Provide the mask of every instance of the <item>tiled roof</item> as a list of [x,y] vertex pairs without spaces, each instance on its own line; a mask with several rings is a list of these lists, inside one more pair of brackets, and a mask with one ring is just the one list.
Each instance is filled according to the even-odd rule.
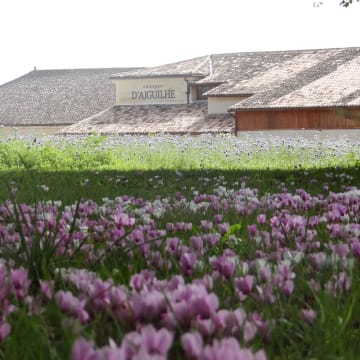
[[[230,65],[226,59],[228,55],[213,56],[215,73],[211,77],[212,81],[216,78],[224,80],[223,84],[209,91],[206,95],[213,96],[251,94],[278,86],[280,83],[287,82],[287,87],[291,83],[295,84],[299,86],[322,77],[335,70],[339,66],[351,60],[360,54],[360,48],[341,48],[337,49],[324,49],[285,51],[265,52],[239,53],[232,60]],[[208,78],[204,78],[200,82],[206,82]]]
[[360,106],[360,48],[356,49],[347,49],[339,50],[337,54],[330,57],[298,73],[283,79],[279,77],[279,80],[270,84],[257,91],[250,97],[232,106],[232,110],[291,108],[343,107],[346,106]]
[[111,74],[130,69],[128,68],[108,68],[104,69],[82,69],[60,70],[39,70],[33,71],[21,77],[0,86],[0,125],[52,125],[71,124],[101,111],[114,104],[115,94],[115,88],[109,79]]
[[249,98],[233,106],[231,110],[238,109],[276,108],[336,106],[359,106],[360,72],[360,67],[358,59],[360,55],[360,47],[354,48],[317,49],[285,51],[248,52],[222,54],[216,54],[151,68],[113,75],[113,78],[133,78],[144,77],[198,75],[202,79],[196,80],[196,84],[211,84],[216,86],[204,95],[211,96],[234,96],[247,95]]
[[194,58],[192,59],[169,64],[153,67],[138,70],[134,71],[124,72],[118,73],[111,76],[112,79],[143,78],[160,77],[188,76],[194,76],[203,77],[209,74],[210,69],[209,56],[204,56],[202,57]]
[[206,101],[197,103],[176,105],[151,105],[115,106],[63,129],[60,133],[64,134],[89,133],[93,132],[106,133],[138,134],[155,133],[175,133],[173,134],[190,133],[195,134],[217,132],[223,132],[227,133],[235,131],[235,123],[234,119],[230,114],[210,115],[208,114]]

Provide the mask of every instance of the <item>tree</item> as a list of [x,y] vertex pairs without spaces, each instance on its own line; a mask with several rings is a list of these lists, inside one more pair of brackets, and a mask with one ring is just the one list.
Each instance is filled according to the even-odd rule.
[[[340,5],[346,7],[347,7],[354,2],[352,1],[354,0],[341,0]],[[355,0],[359,2],[360,0]]]
[[[360,0],[341,0],[340,5],[341,6],[346,7],[350,7],[348,6],[354,2],[352,1],[355,1],[360,2]],[[321,1],[315,1],[314,3],[313,1],[313,6],[317,8],[323,5],[323,2]]]

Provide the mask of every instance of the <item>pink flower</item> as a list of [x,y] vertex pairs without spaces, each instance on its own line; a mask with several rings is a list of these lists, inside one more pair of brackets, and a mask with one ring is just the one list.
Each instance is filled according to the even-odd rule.
[[94,351],[93,345],[84,339],[82,338],[78,338],[73,345],[72,350],[72,360],[99,360],[101,359],[100,354],[98,354],[95,349]]
[[294,289],[294,282],[292,280],[288,280],[279,287],[279,288],[282,293],[287,296],[289,296],[293,293]]
[[173,334],[169,331],[167,329],[163,328],[157,331],[155,329],[151,324],[141,329],[142,343],[140,349],[140,351],[143,346],[147,353],[153,354],[155,353],[161,355],[166,356],[172,344],[173,340]]
[[87,322],[89,319],[89,313],[85,310],[86,300],[81,300],[76,297],[70,292],[58,291],[55,296],[56,303],[57,303],[61,310],[70,315],[76,317],[83,323]]
[[221,234],[226,234],[228,231],[230,227],[230,224],[227,222],[223,222],[225,223],[219,223],[217,226],[218,230],[220,233]]
[[190,360],[195,359],[193,360],[198,359],[202,350],[203,344],[202,336],[197,332],[190,332],[183,334],[181,338],[181,344],[184,351],[186,355],[186,358]]
[[150,286],[154,280],[155,276],[154,272],[145,269],[139,273],[132,276],[130,280],[130,285],[134,290],[139,291],[145,286]]
[[252,290],[254,286],[255,282],[255,277],[251,275],[246,275],[246,276],[238,278],[235,279],[234,282],[236,289],[244,294],[249,294]]
[[196,262],[197,258],[195,254],[192,252],[186,252],[182,254],[180,260],[180,264],[182,271],[185,275],[191,275],[195,267]]
[[214,219],[215,223],[219,223],[223,221],[223,216],[220,214],[216,214],[214,217]]
[[263,350],[261,350],[254,355],[251,350],[247,349],[242,349],[236,339],[231,337],[220,340],[222,341],[214,340],[214,341],[212,346],[207,345],[204,349],[199,358],[201,360],[262,360],[267,359]]
[[259,214],[257,217],[257,219],[258,223],[262,225],[266,223],[266,214]]
[[243,333],[244,340],[246,343],[252,340],[255,336],[257,332],[257,328],[255,324],[249,321],[246,321],[244,325],[244,335]]
[[135,218],[130,218],[128,214],[120,212],[119,212],[115,214],[114,213],[113,217],[115,225],[119,228],[126,227],[130,227],[134,225],[135,223]]
[[166,303],[165,299],[164,294],[155,290],[150,291],[143,291],[139,294],[135,293],[133,296],[132,300],[134,312],[138,320],[147,322],[157,320],[160,316],[160,315],[166,311]]
[[285,265],[278,265],[278,270],[274,277],[274,280],[275,284],[284,295],[289,296],[291,295],[294,289],[294,283],[293,279],[295,278],[295,274],[290,267],[291,266]]
[[140,333],[135,332],[129,333],[126,335],[123,341],[122,346],[126,359],[140,360],[143,359],[162,359],[166,360],[167,354],[172,344],[173,340],[173,333],[164,328],[157,330],[151,325],[147,325],[140,330]]
[[171,254],[175,254],[177,251],[179,247],[180,242],[179,238],[174,237],[172,238],[171,239],[170,237],[166,239],[166,248],[165,248],[167,252]]
[[356,240],[354,240],[351,245],[351,250],[354,255],[359,258],[360,256],[360,241]]
[[208,318],[215,312],[218,307],[219,303],[218,299],[216,295],[212,293],[199,297],[201,296],[199,296],[194,298],[191,302],[191,308],[190,310],[193,315],[200,315],[201,318]]
[[204,255],[204,250],[203,246],[204,246],[203,242],[203,238],[200,236],[192,236],[190,239],[190,245],[191,249],[192,249],[202,255],[203,253]]
[[214,256],[209,259],[209,261],[213,268],[219,272],[219,273],[227,278],[231,278],[235,271],[235,264],[234,257],[223,255],[222,256],[218,258]]
[[46,281],[40,280],[40,288],[42,293],[49,299],[51,299],[53,294],[52,293],[54,285],[54,281]]
[[312,309],[301,309],[300,312],[301,319],[308,324],[311,325],[316,317],[316,312]]
[[9,323],[5,322],[0,322],[0,341],[2,341],[9,335],[11,331],[11,327]]
[[259,235],[258,228],[257,230],[257,225],[255,224],[253,224],[248,226],[248,235],[250,238],[254,238],[254,237]]
[[201,220],[200,225],[201,223],[201,227],[205,230],[211,230],[213,227],[213,223],[211,221],[205,220]]
[[20,268],[18,269],[12,269],[11,272],[11,279],[14,290],[16,297],[20,300],[24,299],[28,292],[28,290],[30,286],[30,281],[28,278],[28,270],[24,268]]

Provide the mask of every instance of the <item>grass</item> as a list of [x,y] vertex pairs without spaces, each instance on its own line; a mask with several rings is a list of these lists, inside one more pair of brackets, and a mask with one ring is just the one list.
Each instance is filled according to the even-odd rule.
[[[250,139],[240,141],[232,137],[137,137],[113,138],[92,136],[73,139],[6,140],[0,143],[0,314],[0,359],[83,359],[75,349],[81,349],[96,356],[109,356],[109,340],[118,355],[128,346],[141,358],[150,354],[176,359],[192,358],[183,338],[199,332],[202,344],[193,345],[200,359],[207,351],[218,352],[214,342],[233,337],[243,350],[271,359],[356,359],[359,352],[360,284],[359,198],[360,176],[359,142],[294,139]],[[146,329],[155,340],[161,328],[170,345],[166,349],[150,348],[142,329]],[[240,350],[229,345],[223,347],[240,358]],[[155,326],[155,333],[145,327]]]
[[[267,191],[276,191],[279,182],[284,182],[294,189],[299,187],[319,192],[318,185],[323,183],[327,173],[335,168],[335,175],[346,169],[347,175],[357,179],[359,166],[359,145],[355,146],[350,142],[340,144],[323,141],[310,142],[299,139],[292,141],[275,139],[268,141],[263,139],[243,141],[238,141],[233,137],[226,136],[193,138],[189,137],[139,137],[119,139],[93,135],[83,138],[66,140],[60,138],[54,146],[54,140],[25,141],[18,139],[0,143],[0,180],[3,185],[0,190],[0,199],[7,199],[9,195],[8,183],[15,182],[19,190],[18,201],[32,202],[37,200],[39,195],[42,199],[58,199],[70,204],[78,199],[79,195],[99,201],[104,197],[112,197],[123,194],[149,198],[156,194],[163,195],[177,191],[185,191],[200,185],[198,179],[215,179],[224,177],[223,182],[233,183],[240,182],[242,178],[249,178],[249,186],[256,187],[263,193]],[[334,189],[347,179],[334,179]],[[206,182],[200,182],[201,191],[206,191],[207,186]],[[41,189],[41,185],[49,189],[46,194]],[[183,176],[177,176],[180,171]],[[64,193],[64,183],[67,187]],[[309,177],[313,183],[309,184]]]

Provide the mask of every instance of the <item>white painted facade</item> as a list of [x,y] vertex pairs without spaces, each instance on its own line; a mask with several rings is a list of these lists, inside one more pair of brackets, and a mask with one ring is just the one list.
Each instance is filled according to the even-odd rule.
[[[118,79],[112,80],[116,87],[116,105],[155,105],[178,104],[185,104],[197,101],[198,92],[196,86],[193,82],[197,78],[173,77],[148,77],[144,78]],[[226,114],[230,106],[246,98],[239,96],[225,96],[221,97],[208,97],[208,114]]]
[[166,104],[185,104],[188,102],[187,87],[187,83],[183,77],[164,77],[162,78],[150,78],[128,79],[114,79],[113,82],[116,87],[116,105],[143,105]]
[[210,96],[208,99],[208,113],[211,114],[223,114],[227,112],[229,108],[229,107],[245,99],[247,97],[242,97],[240,96],[236,97],[224,96],[220,97]]

